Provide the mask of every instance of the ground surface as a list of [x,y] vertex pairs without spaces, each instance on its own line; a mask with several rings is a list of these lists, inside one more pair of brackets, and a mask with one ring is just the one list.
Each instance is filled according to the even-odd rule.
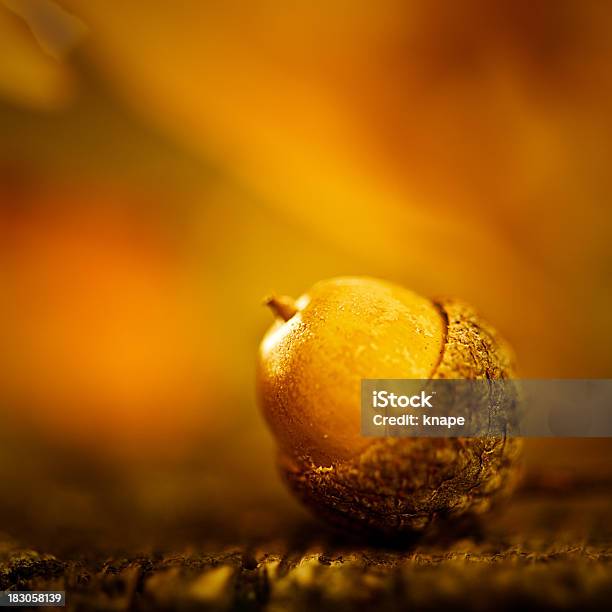
[[445,607],[480,610],[537,607],[541,609],[605,609],[612,599],[611,497],[608,482],[554,483],[533,482],[525,484],[514,500],[477,529],[473,526],[462,532],[449,530],[446,537],[394,545],[348,540],[313,521],[300,524],[280,538],[224,544],[216,534],[185,549],[134,552],[96,553],[95,549],[51,554],[45,550],[33,550],[5,536],[0,542],[0,589],[65,589],[71,610],[163,610],[228,609],[267,610],[438,609]]

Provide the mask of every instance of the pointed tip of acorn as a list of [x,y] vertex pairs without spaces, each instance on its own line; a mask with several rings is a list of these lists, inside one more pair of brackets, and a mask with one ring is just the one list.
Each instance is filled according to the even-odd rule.
[[264,299],[264,304],[271,308],[275,315],[281,318],[285,321],[287,321],[293,317],[298,311],[298,310],[292,297],[286,296],[280,296],[272,294]]

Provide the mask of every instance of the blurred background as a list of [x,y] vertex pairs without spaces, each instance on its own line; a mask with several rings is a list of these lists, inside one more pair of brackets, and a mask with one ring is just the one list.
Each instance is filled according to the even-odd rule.
[[[397,282],[427,296],[454,295],[473,303],[514,345],[522,377],[612,377],[612,172],[612,5],[595,0],[487,1],[276,2],[131,0],[118,5],[100,0],[0,0],[0,477],[5,493],[0,500],[0,529],[21,539],[65,546],[71,535],[100,544],[112,530],[124,544],[218,538],[265,537],[293,529],[305,516],[278,481],[274,464],[274,445],[257,410],[254,394],[254,361],[258,342],[272,318],[260,302],[270,290],[297,296],[319,279],[342,274],[373,275]],[[612,473],[612,445],[606,440],[529,440],[527,474],[558,481]]]

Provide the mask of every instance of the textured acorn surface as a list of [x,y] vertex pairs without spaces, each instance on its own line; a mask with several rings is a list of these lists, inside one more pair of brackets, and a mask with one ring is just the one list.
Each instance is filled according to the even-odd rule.
[[[281,470],[290,487],[314,512],[341,527],[392,534],[407,531],[420,531],[439,518],[453,518],[468,514],[477,515],[487,511],[494,501],[511,492],[518,478],[517,459],[521,445],[516,438],[497,436],[480,438],[387,438],[375,440],[356,456],[327,466],[317,465],[310,457],[281,452],[279,462]],[[498,379],[511,378],[513,374],[512,353],[492,328],[482,321],[469,306],[456,300],[444,299],[436,303],[446,322],[446,333],[441,358],[431,378]]]

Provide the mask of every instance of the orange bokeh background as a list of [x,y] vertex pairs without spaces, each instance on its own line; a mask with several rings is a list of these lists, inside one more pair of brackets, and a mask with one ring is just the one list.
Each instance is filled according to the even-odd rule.
[[[0,35],[5,51],[0,59],[0,338],[0,401],[12,443],[0,450],[0,476],[13,483],[16,446],[28,453],[31,479],[54,454],[68,452],[111,470],[152,515],[168,517],[170,498],[177,518],[258,497],[289,504],[273,473],[273,444],[257,412],[253,390],[254,354],[270,318],[260,301],[270,290],[297,295],[321,278],[342,274],[368,274],[396,281],[425,295],[454,295],[473,303],[513,343],[523,377],[610,377],[612,370],[612,222],[610,164],[612,157],[612,7],[600,2],[398,2],[170,2],[135,0],[114,8],[107,2],[3,0],[0,4]],[[610,465],[610,444],[579,441],[529,442],[530,466],[546,462],[577,470]],[[579,451],[581,461],[569,467],[562,458]],[[98,496],[95,481],[87,495]]]

